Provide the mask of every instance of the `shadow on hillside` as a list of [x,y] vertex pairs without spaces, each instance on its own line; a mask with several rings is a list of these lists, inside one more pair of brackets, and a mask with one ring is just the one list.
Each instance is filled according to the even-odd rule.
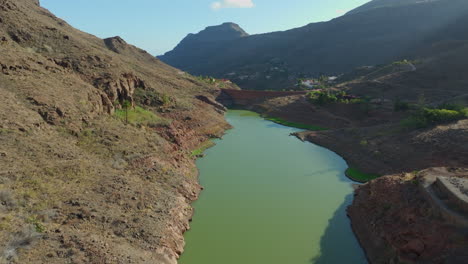
[[362,249],[360,247],[350,227],[349,219],[346,214],[346,208],[351,204],[353,197],[352,193],[351,195],[346,196],[344,201],[329,221],[329,224],[325,232],[320,241],[321,255],[310,260],[310,263],[315,264],[351,263],[356,264],[366,264],[367,262]]

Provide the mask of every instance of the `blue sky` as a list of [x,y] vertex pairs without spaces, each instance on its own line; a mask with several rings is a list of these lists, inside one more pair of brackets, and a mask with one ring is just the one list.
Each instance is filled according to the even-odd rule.
[[325,21],[341,15],[348,11],[369,1],[370,0],[335,0],[331,1],[315,0],[81,0],[77,1],[67,0],[41,0],[41,5],[69,23],[74,27],[102,38],[114,36],[120,36],[130,43],[146,50],[152,54],[159,55],[174,48],[177,43],[189,33],[196,33],[208,26],[220,24],[224,22],[233,22],[238,24],[250,34],[264,33],[274,31],[285,30],[305,25],[312,22]]

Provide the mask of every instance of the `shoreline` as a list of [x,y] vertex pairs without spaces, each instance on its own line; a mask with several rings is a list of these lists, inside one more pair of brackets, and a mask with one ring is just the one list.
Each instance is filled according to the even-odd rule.
[[291,135],[296,137],[303,142],[309,142],[316,145],[324,148],[334,153],[344,159],[348,166],[348,167],[344,174],[347,178],[356,183],[364,184],[368,182],[368,180],[361,180],[352,176],[349,172],[350,171],[348,170],[353,168],[350,164],[346,157],[332,149],[324,145],[322,145],[318,142],[312,141],[313,140],[309,140],[302,134],[301,133],[303,132],[295,132],[297,133],[292,133]]

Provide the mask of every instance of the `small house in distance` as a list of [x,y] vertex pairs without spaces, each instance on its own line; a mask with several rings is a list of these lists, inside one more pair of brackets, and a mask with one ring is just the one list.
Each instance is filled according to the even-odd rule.
[[318,80],[312,79],[308,79],[310,80],[302,80],[301,84],[307,88],[311,89],[315,88],[321,84]]
[[331,83],[329,84],[335,83],[338,78],[337,76],[332,76],[328,77],[328,83]]

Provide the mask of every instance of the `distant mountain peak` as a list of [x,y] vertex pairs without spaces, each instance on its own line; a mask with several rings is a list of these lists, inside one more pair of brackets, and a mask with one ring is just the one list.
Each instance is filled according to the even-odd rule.
[[238,24],[231,22],[226,22],[218,26],[213,26],[216,27],[220,27],[230,29],[240,33],[242,37],[244,36],[248,36],[249,34],[242,29]]
[[220,25],[206,27],[205,29],[196,34],[189,34],[183,42],[188,42],[186,41],[195,42],[203,42],[220,41],[231,40],[248,36],[250,35],[242,29],[238,24],[230,22],[226,22]]
[[210,45],[214,44],[218,45],[220,43],[227,42],[243,38],[250,35],[237,24],[232,22],[226,22],[219,25],[206,27],[205,29],[195,34],[194,33],[190,33],[171,51],[161,57],[170,56],[176,52],[181,52],[189,56],[193,47]]

